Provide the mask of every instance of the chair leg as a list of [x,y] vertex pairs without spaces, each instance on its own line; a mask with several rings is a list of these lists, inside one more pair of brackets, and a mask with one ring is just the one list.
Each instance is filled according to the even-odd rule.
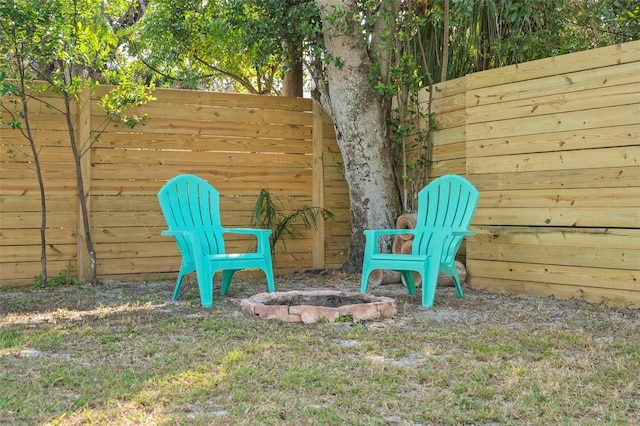
[[208,265],[204,265],[196,268],[196,272],[201,303],[203,307],[211,307],[213,302],[213,276]]
[[178,277],[176,283],[176,287],[175,287],[172,299],[174,300],[178,300],[183,280],[186,274],[193,272],[193,268],[188,267],[183,261],[180,268]]
[[452,265],[440,264],[440,270],[444,273],[451,275],[453,279],[457,294],[458,298],[463,298],[463,292],[460,279],[458,273],[457,269],[454,264]]
[[457,271],[454,270],[452,274],[452,275],[456,289],[458,299],[459,298],[463,298],[463,292],[460,280]]
[[181,290],[182,282],[183,279],[185,274],[181,270],[179,273],[174,291],[172,299],[175,300],[173,301],[178,300],[180,291]]
[[275,283],[274,279],[272,259],[270,253],[266,253],[265,258],[264,265],[262,269],[264,271],[267,284],[268,292],[271,293],[275,292]]
[[433,263],[427,266],[426,276],[423,276],[422,291],[422,306],[426,308],[433,307],[436,292],[438,276],[439,272],[439,262],[431,262]]
[[223,270],[222,273],[222,279],[221,294],[223,295],[227,294],[228,290],[229,290],[232,278],[234,274],[237,270]]
[[361,283],[360,292],[362,293],[366,293],[368,285],[368,279],[371,271],[363,268],[362,274],[361,277]]
[[275,292],[275,284],[272,270],[269,270],[265,268],[264,271],[267,282],[268,292],[271,293]]
[[412,296],[416,294],[415,277],[414,271],[412,270],[402,270],[404,271],[400,271],[404,280],[405,284],[407,288],[408,294]]

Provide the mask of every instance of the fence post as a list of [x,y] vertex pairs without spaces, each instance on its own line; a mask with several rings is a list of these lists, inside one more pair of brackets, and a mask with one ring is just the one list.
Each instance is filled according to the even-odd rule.
[[[78,105],[77,137],[76,141],[80,153],[82,153],[80,163],[83,183],[84,187],[87,211],[90,218],[91,166],[91,150],[86,148],[91,144],[91,88],[85,88],[81,93],[79,98]],[[77,227],[78,231],[77,240],[77,270],[78,280],[85,281],[89,279],[90,271],[90,260],[87,249],[86,240],[87,230],[84,229],[80,201],[78,198],[77,215]]]
[[[312,206],[317,207],[324,208],[324,187],[323,136],[323,111],[317,102],[313,101],[312,150]],[[324,241],[325,237],[324,216],[321,216],[317,222],[313,235],[313,245],[312,260],[314,269],[325,269],[325,246]]]

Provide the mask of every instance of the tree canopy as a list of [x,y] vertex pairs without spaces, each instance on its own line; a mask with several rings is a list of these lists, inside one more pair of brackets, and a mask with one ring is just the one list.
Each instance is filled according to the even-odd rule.
[[[313,91],[324,77],[324,64],[333,59],[325,50],[317,0],[226,0],[222,1],[168,0],[104,1],[68,0],[64,1],[2,1],[0,17],[7,20],[11,15],[10,9],[30,10],[33,26],[50,11],[64,3],[83,22],[92,22],[82,29],[88,45],[99,43],[103,46],[103,57],[92,64],[94,75],[109,82],[109,71],[126,62],[144,64],[135,72],[140,78],[167,87],[268,94],[282,94],[283,81],[297,62],[304,65],[308,90]],[[396,64],[404,53],[413,56],[416,71],[437,81],[459,77],[471,72],[638,39],[640,35],[640,3],[632,0],[533,0],[526,2],[510,0],[358,0],[351,3],[363,13],[351,25],[359,26],[364,37],[371,35],[374,15],[388,3],[403,11],[394,17],[402,31],[394,37],[407,39],[396,45]],[[45,36],[40,49],[54,48]],[[1,34],[0,42],[10,42]],[[55,49],[66,49],[61,42]]]
[[[426,55],[426,67],[435,80],[456,78],[469,73],[537,59],[640,39],[640,5],[637,1],[599,0],[531,0],[526,2],[510,0],[471,0],[455,1],[443,0],[437,1],[415,0],[416,12],[421,19],[416,38],[416,55]],[[443,52],[448,44],[447,61],[443,58]],[[441,75],[444,64],[445,76]]]
[[[282,88],[283,73],[287,70],[292,55],[299,55],[306,35],[313,33],[314,23],[312,18],[317,17],[313,2],[296,0],[279,1],[267,0],[187,1],[158,1],[152,0],[138,30],[133,33],[130,45],[130,54],[142,60],[159,78],[164,86],[266,94],[279,94]],[[287,47],[287,43],[296,48],[292,51]]]
[[[204,1],[150,0],[145,15],[131,32],[127,47],[129,54],[142,60],[165,86],[256,93],[279,94],[282,89],[282,80],[291,67],[291,61],[297,57],[304,63],[307,78],[317,84],[322,74],[322,63],[332,59],[325,50],[318,6],[321,2],[309,0],[246,0]],[[362,12],[357,21],[350,23],[359,27],[363,36],[371,34],[374,16],[387,3],[402,11],[395,18],[403,29],[395,38],[411,36],[410,42],[395,46],[401,51],[413,55],[422,73],[428,73],[436,81],[459,77],[471,72],[638,39],[640,35],[640,3],[629,0],[533,0],[526,2],[510,0],[394,0],[359,0],[350,2]]]

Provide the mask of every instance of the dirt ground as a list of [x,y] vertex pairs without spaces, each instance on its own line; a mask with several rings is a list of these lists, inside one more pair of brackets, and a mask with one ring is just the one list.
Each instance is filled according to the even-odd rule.
[[[618,326],[618,331],[633,338],[640,338],[640,310],[616,308],[590,304],[575,300],[561,300],[550,297],[538,297],[522,295],[495,294],[474,290],[464,285],[464,298],[457,299],[454,287],[438,287],[434,307],[428,310],[420,306],[420,288],[416,296],[409,296],[403,284],[388,284],[369,289],[368,293],[395,298],[398,314],[393,318],[382,321],[400,327],[427,320],[451,327],[473,327],[487,325],[508,329],[528,328],[533,330],[551,327],[563,328],[584,327],[586,323],[594,325],[614,319]],[[97,317],[126,304],[153,304],[157,314],[196,316],[215,314],[237,316],[246,314],[240,310],[240,300],[267,290],[263,279],[234,279],[228,295],[220,296],[218,286],[214,291],[214,308],[208,309],[200,307],[197,289],[192,277],[187,277],[178,301],[171,301],[175,281],[135,282],[104,280],[96,286],[85,284],[38,289],[14,289],[0,291],[0,324],[4,322],[1,315],[11,313],[14,321],[38,322],[45,321],[54,312],[64,310],[64,316],[82,315],[86,317],[88,311]],[[328,289],[353,292],[359,291],[359,276],[326,271],[322,273],[305,273],[276,277],[276,291]],[[605,340],[610,336],[600,336]],[[369,326],[375,326],[375,320]]]

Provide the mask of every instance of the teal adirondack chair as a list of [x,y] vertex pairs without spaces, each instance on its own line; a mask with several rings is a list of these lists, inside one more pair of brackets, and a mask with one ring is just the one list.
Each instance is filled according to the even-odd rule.
[[[365,247],[361,285],[361,292],[366,293],[369,274],[376,269],[398,270],[402,275],[410,295],[416,295],[414,271],[422,276],[422,307],[433,307],[439,271],[452,275],[459,299],[463,297],[462,287],[455,266],[455,256],[465,236],[474,235],[468,228],[476,209],[479,197],[477,189],[466,179],[457,175],[444,175],[434,180],[421,190],[418,196],[418,211],[415,229],[373,230],[365,230],[366,243]],[[414,236],[411,254],[399,254],[381,253],[379,249],[379,238],[384,235],[410,234]]]
[[[182,256],[182,261],[173,297],[174,301],[178,298],[184,276],[195,271],[202,305],[210,308],[213,301],[214,274],[218,271],[222,271],[221,295],[227,294],[234,273],[239,270],[257,268],[264,271],[270,293],[275,291],[269,239],[271,231],[263,229],[225,228],[221,226],[219,210],[219,192],[205,180],[193,175],[183,174],[170,179],[158,192],[158,199],[169,230],[162,231],[162,235],[173,237]],[[226,253],[223,235],[229,233],[254,235],[257,240],[257,248],[255,252],[247,253]]]

